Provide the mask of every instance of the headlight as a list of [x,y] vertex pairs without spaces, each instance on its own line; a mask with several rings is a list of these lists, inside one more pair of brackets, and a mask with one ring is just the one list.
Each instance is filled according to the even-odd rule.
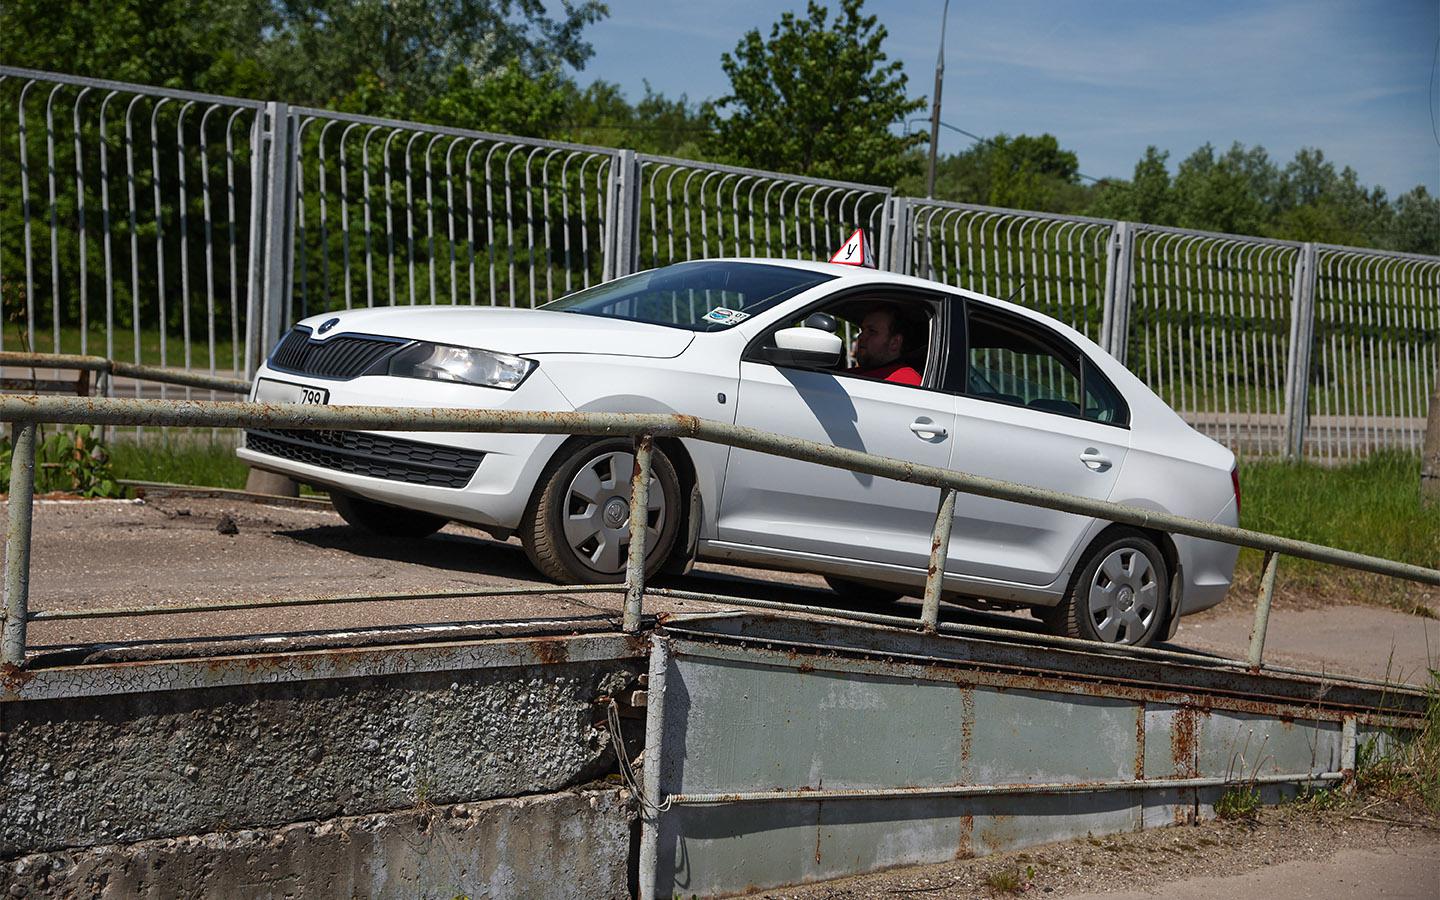
[[469,384],[511,390],[515,390],[538,364],[533,360],[486,350],[427,343],[416,343],[392,357],[387,370],[389,375]]

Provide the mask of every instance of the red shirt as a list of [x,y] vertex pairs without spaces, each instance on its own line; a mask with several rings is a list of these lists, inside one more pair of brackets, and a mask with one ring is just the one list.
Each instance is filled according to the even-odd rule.
[[922,378],[919,372],[912,367],[902,362],[897,362],[886,365],[863,370],[857,367],[849,369],[847,373],[863,377],[883,380],[891,382],[915,386],[921,385]]

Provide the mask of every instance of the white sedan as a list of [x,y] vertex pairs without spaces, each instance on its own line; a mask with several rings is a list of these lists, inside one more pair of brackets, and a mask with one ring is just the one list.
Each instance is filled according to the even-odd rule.
[[[1126,369],[1078,332],[1042,314],[935,282],[835,264],[780,260],[708,260],[678,264],[601,284],[534,310],[479,307],[391,307],[351,310],[307,318],[286,335],[258,373],[251,398],[259,401],[528,410],[683,413],[868,452],[1234,526],[1241,501],[1233,454],[1194,430]],[[542,574],[566,584],[621,581],[626,560],[631,440],[547,435],[251,430],[239,454],[248,464],[326,489],[348,523],[382,535],[424,537],[455,519],[504,537],[517,533]],[[820,573],[842,595],[895,598],[922,589],[939,490],[700,441],[659,440],[650,490],[647,566],[676,570],[698,558]],[[981,607],[1031,608],[1058,634],[1142,646],[1173,634],[1179,617],[1221,602],[1232,578],[1236,549],[1227,545],[960,493],[957,500],[944,585],[946,599]],[[850,365],[842,335],[855,335]]]

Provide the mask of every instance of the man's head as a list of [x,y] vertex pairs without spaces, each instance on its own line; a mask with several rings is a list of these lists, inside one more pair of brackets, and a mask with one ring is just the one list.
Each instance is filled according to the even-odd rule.
[[897,360],[904,351],[904,337],[893,308],[886,304],[875,307],[863,317],[860,330],[855,339],[853,352],[858,368],[869,369],[887,365]]

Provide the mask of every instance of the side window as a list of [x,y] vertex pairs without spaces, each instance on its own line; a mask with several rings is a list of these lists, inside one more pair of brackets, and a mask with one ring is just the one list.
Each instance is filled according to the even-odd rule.
[[1048,329],[1016,316],[968,303],[965,393],[972,397],[1120,426],[1129,426],[1129,408],[1118,390],[1079,349]]
[[[933,298],[878,292],[853,295],[807,309],[802,315],[785,323],[785,327],[816,327],[831,331],[842,338],[847,352],[835,370],[836,374],[914,385],[929,383],[930,369],[938,357],[939,306]],[[775,339],[773,332],[763,339],[763,345],[773,347]]]
[[971,303],[968,321],[968,382],[965,392],[973,397],[1075,417],[1081,416],[1082,371],[1079,351],[1019,318],[980,309]]

